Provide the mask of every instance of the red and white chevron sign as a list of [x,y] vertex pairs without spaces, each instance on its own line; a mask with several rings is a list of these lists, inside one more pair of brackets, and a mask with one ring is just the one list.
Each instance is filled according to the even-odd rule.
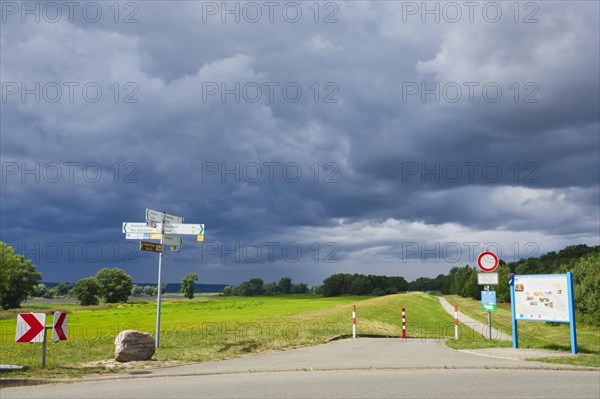
[[26,313],[17,315],[16,335],[15,342],[43,342],[45,334],[45,327],[46,315],[43,313]]
[[67,323],[67,313],[57,311],[54,314],[53,330],[52,337],[52,341],[56,342],[64,340],[67,340],[67,330],[68,332]]

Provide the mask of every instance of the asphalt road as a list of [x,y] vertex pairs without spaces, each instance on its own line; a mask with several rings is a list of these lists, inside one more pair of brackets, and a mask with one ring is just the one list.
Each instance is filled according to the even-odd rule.
[[501,398],[600,398],[599,374],[592,372],[569,371],[511,370],[431,370],[378,370],[279,372],[192,376],[92,382],[3,389],[0,394],[4,398],[202,398]]
[[0,398],[169,398],[180,397],[209,398],[418,398],[488,398],[507,397],[530,398],[600,398],[600,370],[584,370],[575,367],[525,361],[524,358],[554,355],[550,351],[504,348],[492,348],[479,350],[457,351],[446,348],[441,342],[434,340],[371,339],[360,338],[340,341],[312,347],[270,353],[223,361],[214,361],[182,366],[133,371],[70,383],[7,388],[0,389]]

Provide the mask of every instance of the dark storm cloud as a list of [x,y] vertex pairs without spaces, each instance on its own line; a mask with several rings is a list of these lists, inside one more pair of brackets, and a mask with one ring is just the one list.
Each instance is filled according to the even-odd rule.
[[[76,260],[50,262],[42,255],[38,264],[47,280],[74,280],[91,274],[104,265],[121,265],[139,281],[154,280],[156,256],[131,251],[133,241],[126,241],[120,231],[123,221],[141,221],[146,207],[186,216],[186,222],[207,224],[207,243],[202,246],[188,236],[180,254],[168,254],[167,281],[176,281],[189,270],[199,271],[208,282],[235,282],[258,275],[270,281],[286,275],[313,283],[336,271],[399,273],[411,278],[443,272],[448,259],[423,259],[412,244],[460,242],[497,242],[507,250],[517,240],[522,251],[531,239],[542,253],[574,242],[598,243],[599,125],[598,3],[581,2],[575,7],[564,2],[538,3],[537,24],[516,23],[506,6],[501,21],[421,22],[421,16],[406,14],[405,2],[338,2],[337,23],[315,23],[312,11],[303,3],[303,19],[293,24],[277,16],[273,22],[221,22],[221,15],[206,14],[211,2],[140,2],[135,13],[138,23],[115,23],[109,9],[96,24],[80,18],[73,21],[23,23],[9,15],[2,25],[2,240],[21,243],[78,242],[92,251],[97,243],[104,252],[99,260],[77,249]],[[34,94],[9,94],[24,82],[29,88],[54,82],[37,102]],[[281,250],[291,242],[303,250],[298,260]],[[63,90],[60,101],[47,101],[58,85]],[[77,162],[71,182],[65,163]],[[98,86],[103,93],[97,102],[89,101]],[[56,182],[53,165],[59,164],[63,176]],[[71,102],[66,82],[76,82]],[[503,93],[497,101],[490,101],[496,87]],[[460,100],[454,102],[457,87],[462,91]],[[256,244],[263,252],[255,260]],[[336,262],[324,262],[334,252]]]

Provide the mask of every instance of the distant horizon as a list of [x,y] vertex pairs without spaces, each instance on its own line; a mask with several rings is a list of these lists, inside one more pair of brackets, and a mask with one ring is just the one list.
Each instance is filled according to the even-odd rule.
[[[71,284],[75,284],[78,282],[64,281],[57,282],[49,281],[40,281],[40,284],[58,284],[62,283]],[[132,285],[145,286],[155,286],[159,285],[156,282],[152,283],[145,283],[133,282],[132,280]],[[228,284],[222,284],[200,283],[195,283],[196,286],[228,286]],[[164,283],[162,284],[175,285],[180,285],[180,283]]]
[[[504,261],[508,264],[515,263],[521,260],[533,258],[534,259],[538,259],[552,252],[557,253],[567,248],[579,245],[586,245],[591,248],[600,246],[600,243],[596,245],[589,245],[585,243],[579,243],[581,244],[569,245],[556,250],[552,250],[540,255],[527,258],[522,258],[516,261],[508,262]],[[433,278],[441,274],[447,275],[449,273],[439,273],[434,276],[420,276],[412,279],[408,279],[404,276],[391,274],[375,274],[377,275],[404,277],[408,283],[412,282],[420,278]],[[221,286],[225,287],[230,286],[238,286],[239,284],[209,283],[195,283],[196,286],[205,286],[214,287]],[[147,282],[141,283],[132,281],[132,284],[140,286],[158,286],[157,282]],[[309,287],[313,285],[320,285],[324,282],[314,283],[310,283],[292,278],[292,283],[306,283]],[[65,283],[74,284],[77,282],[65,281],[61,281],[57,282],[53,281],[42,281],[39,283],[48,284],[54,284]],[[255,276],[250,278],[260,278],[266,283],[277,282],[282,278],[291,276],[284,276],[274,279],[267,280]],[[180,282],[163,282],[163,284],[172,285],[180,285]],[[457,267],[470,266],[474,268],[478,267],[475,265],[464,264]],[[355,274],[353,273],[340,271],[342,272],[332,274],[345,273]],[[357,273],[368,275],[372,273]],[[501,262],[505,260],[500,258]]]

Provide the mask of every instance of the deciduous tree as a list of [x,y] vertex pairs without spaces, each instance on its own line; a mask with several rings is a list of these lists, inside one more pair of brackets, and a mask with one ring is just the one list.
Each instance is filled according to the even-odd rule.
[[41,273],[37,272],[35,267],[30,260],[26,259],[23,255],[14,254],[14,249],[0,240],[0,305],[3,309],[18,308],[22,301],[35,294],[35,289],[41,278]]

